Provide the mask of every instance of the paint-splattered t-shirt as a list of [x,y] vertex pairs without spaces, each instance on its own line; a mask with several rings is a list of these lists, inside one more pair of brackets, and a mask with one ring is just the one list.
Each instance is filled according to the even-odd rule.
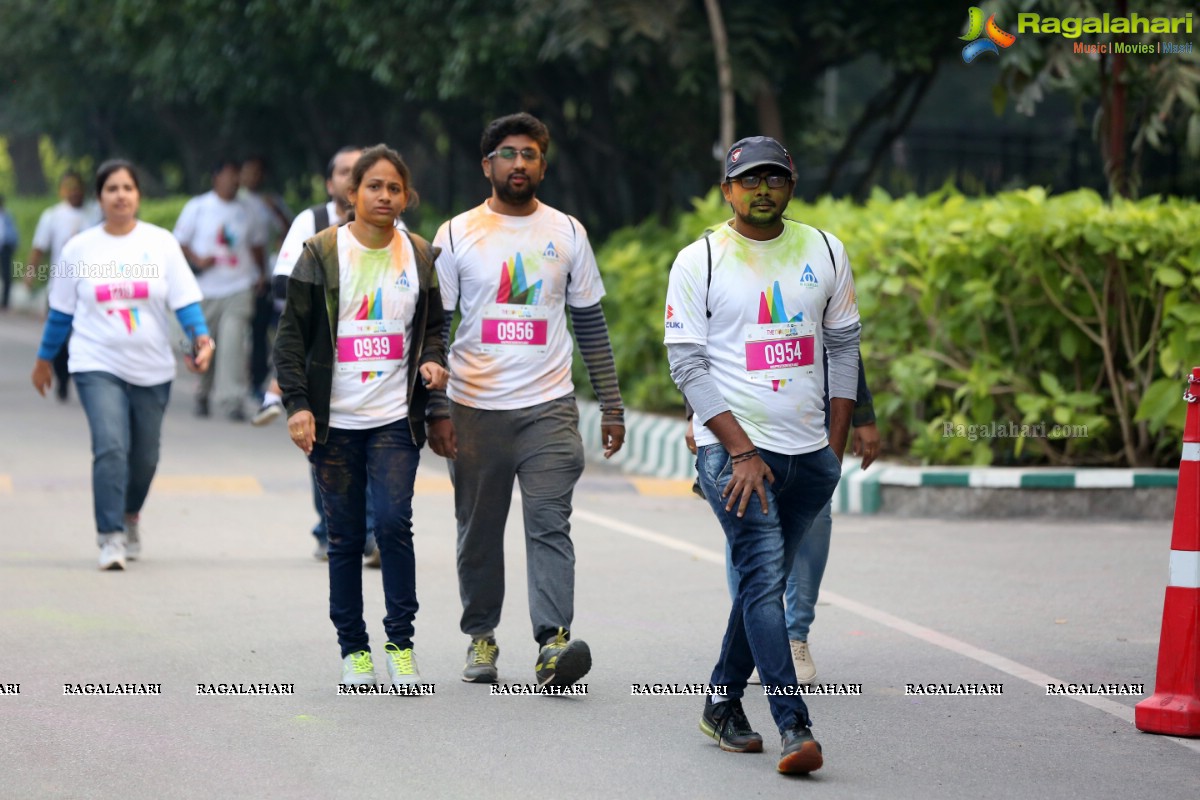
[[566,325],[565,307],[585,308],[599,303],[605,291],[585,229],[577,220],[543,203],[528,217],[493,213],[486,202],[442,225],[433,243],[443,251],[436,262],[444,307],[449,314],[458,306],[463,316],[449,353],[450,380],[447,395],[457,403],[487,410],[505,410],[526,408],[574,393],[571,371],[573,346]]
[[104,371],[136,386],[154,386],[173,380],[176,368],[170,337],[169,312],[201,301],[201,292],[178,243],[170,232],[146,222],[138,222],[130,233],[118,237],[108,233],[98,225],[71,238],[63,248],[49,292],[50,308],[73,316],[68,368],[71,372]]
[[214,257],[214,264],[199,274],[198,281],[205,298],[227,297],[251,289],[260,277],[259,269],[253,258],[252,248],[265,245],[267,234],[260,217],[246,201],[239,197],[227,202],[211,191],[187,201],[177,221],[174,232],[180,243],[189,248],[199,258]]
[[[850,265],[842,243],[830,234],[829,241],[837,264],[836,271],[819,230],[787,219],[781,236],[762,242],[743,237],[727,224],[681,251],[672,267],[664,312],[665,342],[703,344],[709,359],[709,371],[733,413],[755,446],[785,455],[818,451],[828,444],[824,421],[823,329],[840,329],[857,324],[859,316]],[[701,424],[694,432],[697,445],[718,444],[715,434]],[[712,255],[712,278],[708,284],[708,246]]]
[[413,321],[417,306],[419,284],[415,254],[407,236],[397,232],[388,248],[368,249],[356,239],[347,225],[337,230],[339,273],[339,304],[336,347],[330,408],[330,427],[359,430],[383,426],[408,416],[407,375]]

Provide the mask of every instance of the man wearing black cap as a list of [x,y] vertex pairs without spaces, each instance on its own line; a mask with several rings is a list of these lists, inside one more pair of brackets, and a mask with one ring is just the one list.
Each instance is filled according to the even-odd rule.
[[[763,738],[753,730],[740,704],[749,675],[757,664],[782,741],[781,773],[808,773],[823,765],[821,746],[813,737],[807,707],[799,693],[784,617],[783,595],[786,576],[801,538],[836,487],[856,395],[860,323],[850,267],[842,242],[813,227],[782,218],[796,184],[792,158],[780,143],[766,136],[739,140],[727,154],[722,192],[735,214],[729,222],[680,252],[671,270],[665,312],[665,335],[672,376],[694,410],[700,484],[723,528],[738,577],[737,591],[711,684],[725,687],[726,694],[708,697],[699,727],[729,752],[761,752]],[[824,423],[825,379],[820,359],[822,348],[827,352],[830,410],[828,435]]]

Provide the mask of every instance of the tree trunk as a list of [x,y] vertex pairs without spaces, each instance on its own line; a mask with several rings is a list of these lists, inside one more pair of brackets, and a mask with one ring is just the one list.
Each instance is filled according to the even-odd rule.
[[720,100],[719,140],[722,159],[732,144],[734,139],[734,122],[735,100],[727,34],[718,0],[704,0],[713,43],[717,69]]
[[38,147],[38,136],[34,134],[18,134],[8,138],[8,152],[13,165],[17,194],[25,196],[45,196],[49,189],[43,170]]
[[758,134],[773,138],[787,146],[785,140],[781,113],[777,93],[768,80],[763,79],[759,85],[755,98],[759,129]]

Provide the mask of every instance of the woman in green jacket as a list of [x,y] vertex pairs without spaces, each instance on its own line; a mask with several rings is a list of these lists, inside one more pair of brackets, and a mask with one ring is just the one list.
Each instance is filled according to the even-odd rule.
[[417,604],[412,529],[412,499],[419,454],[426,437],[424,418],[429,389],[443,389],[447,380],[442,304],[434,264],[438,251],[420,237],[395,230],[394,220],[417,199],[407,166],[396,151],[380,145],[365,150],[354,167],[349,197],[356,213],[350,223],[323,231],[307,241],[288,283],[287,297],[277,336],[274,357],[288,419],[289,436],[313,464],[329,532],[330,617],[337,631],[343,662],[341,683],[351,685],[376,683],[363,612],[361,565],[365,540],[366,484],[370,476],[387,614],[385,618],[387,668],[393,686],[420,683],[412,642]]

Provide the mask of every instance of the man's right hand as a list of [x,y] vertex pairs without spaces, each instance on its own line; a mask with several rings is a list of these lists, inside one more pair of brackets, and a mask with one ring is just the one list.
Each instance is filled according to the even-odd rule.
[[774,476],[768,465],[758,455],[733,464],[732,477],[722,494],[722,498],[728,498],[725,509],[728,513],[737,502],[737,517],[742,518],[753,495],[758,494],[763,514],[767,514],[769,509],[765,482],[774,483]]
[[455,459],[457,455],[457,441],[455,428],[451,418],[439,418],[429,422],[427,426],[429,443],[432,450],[435,454],[451,460]]

